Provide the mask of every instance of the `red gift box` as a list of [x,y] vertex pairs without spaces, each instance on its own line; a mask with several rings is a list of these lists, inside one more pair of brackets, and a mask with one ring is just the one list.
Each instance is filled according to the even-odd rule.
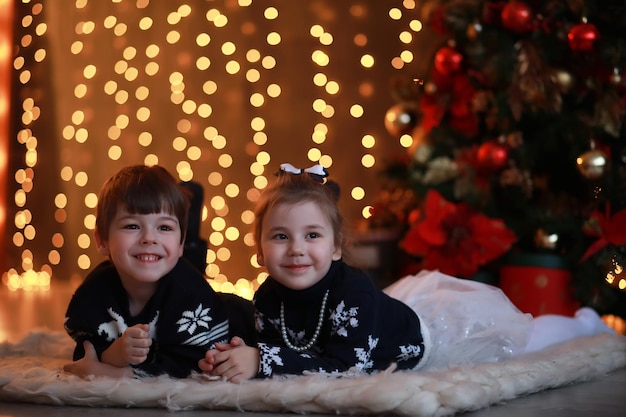
[[500,288],[521,311],[536,316],[544,314],[556,314],[572,316],[580,306],[574,298],[571,283],[571,272],[567,267],[566,262],[559,255],[545,254],[513,254],[508,257],[505,263],[500,269]]

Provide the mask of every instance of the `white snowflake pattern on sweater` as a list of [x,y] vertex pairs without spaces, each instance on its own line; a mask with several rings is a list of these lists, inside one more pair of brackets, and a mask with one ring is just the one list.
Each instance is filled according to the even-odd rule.
[[276,319],[268,317],[267,320],[272,327],[277,330],[280,331],[280,320],[281,319],[277,318]]
[[198,327],[209,328],[209,324],[212,320],[212,318],[209,314],[210,308],[204,308],[200,303],[194,311],[188,310],[182,312],[182,317],[175,323],[179,325],[178,330],[179,333],[186,331],[191,335],[193,335]]
[[[122,336],[128,327],[122,315],[116,312],[111,307],[107,309],[107,311],[110,317],[114,319],[113,321],[105,322],[101,323],[97,328],[97,332],[99,335],[106,336],[106,341],[112,341]],[[159,311],[156,311],[154,318],[149,322],[149,334],[152,339],[156,339],[156,328],[159,316]],[[67,322],[68,318],[66,316],[65,321]]]
[[374,338],[370,335],[368,338],[368,348],[354,348],[355,352],[358,362],[354,365],[358,370],[363,371],[373,368],[373,361],[371,361],[371,352],[375,349],[377,345],[379,340],[378,338]]
[[357,318],[358,314],[358,307],[354,307],[346,309],[344,301],[341,301],[330,315],[330,319],[332,323],[332,333],[345,337],[348,337],[348,327],[356,328],[359,326],[359,322]]
[[286,329],[290,339],[297,345],[302,345],[306,344],[305,339],[305,331],[303,330],[299,332],[292,331],[291,329],[287,328]]
[[[194,311],[188,310],[182,312],[181,318],[175,323],[179,326],[178,330],[179,333],[189,332],[190,337],[183,341],[182,345],[203,346],[213,348],[213,341],[225,342],[228,338],[228,321],[224,321],[211,327],[210,325],[213,319],[209,314],[211,308],[204,308],[200,303]],[[207,331],[196,332],[199,328],[205,328]]]
[[397,361],[404,361],[419,357],[422,351],[421,347],[416,345],[403,345],[399,347],[401,352],[397,357]]
[[280,354],[281,348],[276,346],[271,347],[264,343],[258,343],[258,347],[260,351],[260,360],[259,369],[263,375],[271,376],[273,372],[272,363],[283,367],[283,361],[279,354]]

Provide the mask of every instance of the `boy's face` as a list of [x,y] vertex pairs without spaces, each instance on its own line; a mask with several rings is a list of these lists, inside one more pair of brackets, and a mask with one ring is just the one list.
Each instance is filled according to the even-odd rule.
[[341,248],[336,247],[334,241],[334,231],[330,222],[318,206],[311,202],[305,202],[296,205],[280,204],[269,210],[263,220],[261,235],[261,253],[258,259],[260,264],[265,266],[272,278],[289,288],[298,290],[308,288],[322,279],[330,268],[331,261],[341,259]]
[[176,217],[165,212],[149,214],[130,214],[124,208],[120,208],[109,227],[109,236],[105,242],[96,231],[95,235],[100,255],[109,257],[114,264],[126,289],[130,291],[139,285],[156,283],[159,279],[172,270],[183,253],[184,245],[181,238],[181,228]]

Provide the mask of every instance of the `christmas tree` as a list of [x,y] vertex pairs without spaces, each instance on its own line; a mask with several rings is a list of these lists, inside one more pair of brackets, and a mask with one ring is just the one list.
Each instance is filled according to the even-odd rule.
[[421,1],[417,16],[442,40],[432,59],[432,67],[428,74],[414,74],[392,80],[392,92],[397,101],[387,112],[384,124],[391,135],[406,143],[408,137],[407,153],[391,159],[381,173],[381,190],[368,221],[369,227],[398,227],[402,232],[398,247],[411,259],[405,272],[421,268],[434,269],[467,279],[484,270],[496,270],[511,253],[526,252],[560,255],[571,272],[575,298],[583,305],[591,306],[602,312],[626,317],[626,272],[622,272],[626,251],[626,133],[623,125],[626,99],[626,5],[624,1],[542,0],[489,1],[479,0]]

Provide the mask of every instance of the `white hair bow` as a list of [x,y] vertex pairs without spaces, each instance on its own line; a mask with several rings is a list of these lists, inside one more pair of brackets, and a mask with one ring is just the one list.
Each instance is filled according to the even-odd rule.
[[284,163],[280,165],[280,171],[289,173],[297,175],[304,173],[310,174],[322,180],[328,176],[328,171],[322,165],[318,164],[314,165],[309,168],[303,169],[297,168],[292,165],[288,163]]

